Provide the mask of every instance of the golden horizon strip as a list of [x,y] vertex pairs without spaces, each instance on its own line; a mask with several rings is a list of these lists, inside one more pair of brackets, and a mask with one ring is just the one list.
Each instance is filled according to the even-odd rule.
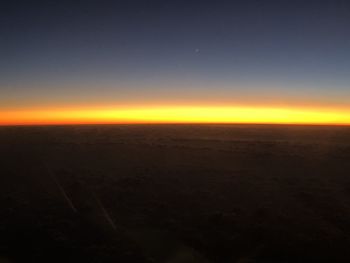
[[239,123],[284,124],[350,124],[350,109],[342,109],[300,108],[263,107],[223,106],[156,106],[154,107],[147,106],[143,107],[128,107],[100,108],[88,109],[90,108],[62,109],[24,110],[16,111],[0,111],[0,125],[9,125],[64,124],[88,124],[111,123]]

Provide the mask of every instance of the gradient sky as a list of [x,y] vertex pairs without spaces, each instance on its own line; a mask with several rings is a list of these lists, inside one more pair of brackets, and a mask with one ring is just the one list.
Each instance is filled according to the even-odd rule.
[[272,107],[338,111],[344,114],[350,113],[350,1],[323,1],[302,0],[250,1],[145,1],[18,1],[3,1],[0,10],[0,122],[7,123],[1,116],[15,112],[38,112],[50,109],[80,109],[124,107],[202,106],[209,107]]

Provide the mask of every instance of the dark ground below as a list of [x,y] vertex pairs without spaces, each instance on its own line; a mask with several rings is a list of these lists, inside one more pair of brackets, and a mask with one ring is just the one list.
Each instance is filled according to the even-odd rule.
[[0,189],[0,262],[239,262],[350,262],[350,127],[242,125],[117,125],[113,126],[0,127],[0,162],[1,166]]

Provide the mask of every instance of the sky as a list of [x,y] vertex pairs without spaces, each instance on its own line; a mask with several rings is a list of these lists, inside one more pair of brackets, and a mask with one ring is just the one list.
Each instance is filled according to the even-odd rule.
[[350,2],[345,0],[295,0],[197,1],[191,0],[179,1],[117,1],[19,1],[2,1],[0,11],[0,124],[112,123],[116,122],[178,122],[317,123],[350,124]]

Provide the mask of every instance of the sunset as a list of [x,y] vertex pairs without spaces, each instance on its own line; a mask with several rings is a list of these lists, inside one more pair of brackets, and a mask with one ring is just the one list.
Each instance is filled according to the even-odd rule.
[[[0,124],[64,123],[73,121],[77,123],[126,122],[193,122],[294,123],[350,124],[346,117],[350,104],[349,74],[350,60],[348,49],[348,5],[345,1],[297,2],[288,1],[259,3],[254,1],[231,3],[226,1],[215,4],[208,1],[153,2],[139,1],[133,4],[126,1],[106,1],[99,3],[92,1],[71,3],[67,1],[48,3],[15,1],[5,5],[2,9],[0,79]],[[152,108],[181,108],[178,116],[156,113],[154,109],[147,110],[148,105]],[[205,107],[205,111],[199,115],[192,112],[183,117],[183,109]],[[255,115],[255,109],[263,109],[268,116]],[[246,109],[243,115],[237,116],[236,107]],[[230,109],[222,117],[217,114],[224,108]],[[63,117],[68,113],[66,108],[72,108],[72,117]],[[286,108],[289,116],[280,116]],[[95,106],[103,109],[93,114]],[[122,112],[116,112],[122,106]]]
[[243,263],[350,262],[350,98],[350,0],[44,0],[1,0],[0,20],[0,263],[76,263],[80,262],[95,263]]
[[207,106],[152,106],[148,105],[135,107],[99,108],[91,109],[87,108],[79,109],[57,109],[35,110],[26,110],[3,112],[0,118],[0,125],[47,125],[52,124],[56,125],[61,124],[107,124],[168,123],[228,123],[239,124],[243,123],[258,124],[318,124],[325,125],[329,124],[338,125],[346,125],[350,124],[350,109],[346,109],[296,108],[261,107]]

